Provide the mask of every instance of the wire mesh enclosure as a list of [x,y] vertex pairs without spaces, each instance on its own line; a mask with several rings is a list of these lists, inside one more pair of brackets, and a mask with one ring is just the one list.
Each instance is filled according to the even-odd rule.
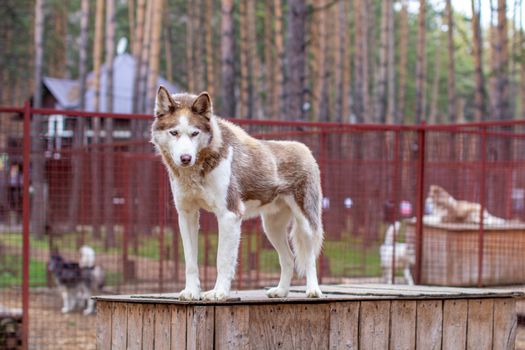
[[[525,282],[525,225],[525,122],[471,124],[450,126],[390,126],[247,120],[234,120],[252,135],[261,139],[295,140],[305,143],[318,161],[322,176],[325,241],[318,266],[321,283],[346,283],[360,279],[390,280],[393,274],[397,283],[404,283],[403,268],[419,283],[447,285],[496,285]],[[106,278],[102,293],[134,293],[179,291],[184,285],[184,256],[167,174],[149,139],[150,116],[32,109],[27,105],[23,108],[0,108],[3,118],[9,118],[11,126],[0,133],[0,309],[23,310],[23,338],[29,340],[30,348],[43,349],[95,347],[94,318],[82,314],[87,299],[82,293],[69,296],[75,300],[74,311],[62,314],[64,303],[49,263],[53,256],[60,255],[65,262],[78,263],[82,246],[90,246],[96,253],[95,264],[103,269]],[[254,289],[276,284],[279,279],[278,257],[262,230],[259,219],[244,222],[236,277],[233,289]],[[203,289],[212,288],[216,277],[217,224],[213,215],[202,211],[200,221],[199,254],[200,277]],[[446,197],[446,202],[455,204],[456,215],[441,215],[438,201]],[[437,187],[446,192],[432,196]],[[393,226],[393,238],[385,233]],[[300,279],[294,279],[295,284],[305,283]],[[409,258],[397,259],[401,253]],[[255,177],[258,164],[253,164]]]

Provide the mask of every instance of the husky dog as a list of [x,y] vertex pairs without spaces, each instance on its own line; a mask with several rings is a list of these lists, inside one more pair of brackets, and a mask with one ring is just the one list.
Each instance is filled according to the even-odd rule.
[[387,283],[392,284],[393,255],[395,254],[395,261],[394,259],[395,268],[402,268],[406,282],[410,285],[413,285],[414,283],[410,269],[415,263],[415,253],[413,247],[406,243],[394,242],[394,232],[399,232],[400,226],[400,222],[396,222],[388,226],[386,233],[384,242],[380,248],[380,254],[381,266],[383,270],[383,274],[384,282]]
[[62,313],[67,313],[72,311],[77,307],[81,307],[86,306],[83,312],[86,315],[93,313],[95,304],[91,297],[93,291],[101,291],[104,284],[104,272],[101,267],[95,265],[95,252],[91,247],[83,246],[80,250],[81,257],[79,262],[66,261],[62,256],[57,253],[53,253],[48,264],[48,269],[52,274],[56,284],[61,294],[63,302]]
[[[323,238],[321,215],[321,193],[319,168],[309,149],[299,142],[265,141],[254,139],[239,127],[214,115],[210,96],[205,91],[199,95],[183,94],[172,95],[161,85],[156,96],[155,117],[152,127],[152,141],[160,155],[169,175],[172,192],[179,217],[179,226],[183,243],[186,266],[186,287],[180,294],[180,299],[189,300],[201,298],[197,259],[198,247],[199,209],[204,209],[215,214],[218,220],[219,234],[217,261],[217,280],[213,289],[202,294],[202,298],[209,300],[221,300],[228,297],[236,266],[242,220],[261,215],[265,234],[278,252],[281,271],[279,285],[267,291],[267,297],[284,297],[288,294],[293,273],[294,264],[299,275],[306,275],[308,297],[320,297],[322,293],[318,285],[316,270],[316,259],[321,249]],[[288,238],[288,224],[292,222],[291,237],[293,253],[290,248]]]
[[[429,190],[428,201],[432,204],[433,212],[433,216],[436,216],[440,218],[440,222],[457,223],[469,223],[480,224],[480,217],[481,205],[477,203],[454,199],[446,190],[439,186],[435,185],[431,185]],[[487,225],[497,225],[504,224],[506,220],[492,215],[486,210],[483,211],[483,222]]]

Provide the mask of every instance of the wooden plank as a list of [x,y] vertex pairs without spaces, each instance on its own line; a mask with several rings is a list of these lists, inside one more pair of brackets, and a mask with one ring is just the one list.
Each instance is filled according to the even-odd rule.
[[309,304],[307,305],[252,305],[250,311],[250,347],[254,349],[324,349],[328,348],[329,342],[329,304]]
[[144,309],[144,304],[133,304],[129,303],[131,304],[126,304],[127,308],[128,327],[127,334],[127,346],[129,350],[142,350],[142,332]]
[[388,349],[389,339],[390,307],[390,301],[368,301],[366,302],[361,302],[360,308],[359,327],[359,349],[363,350],[370,349]]
[[249,306],[240,306],[219,306],[215,307],[215,349],[248,349],[250,344],[249,341]]
[[334,350],[337,349],[358,349],[359,344],[358,339],[359,311],[360,303],[358,302],[339,302],[339,303],[330,303],[330,327],[329,348]]
[[122,350],[126,349],[127,333],[127,308],[125,304],[119,303],[114,303],[112,306],[112,314],[111,331],[112,335],[111,348],[113,350]]
[[162,350],[169,349],[171,345],[171,311],[169,305],[158,304],[155,308],[155,325],[154,329],[155,339],[155,349]]
[[416,335],[416,349],[441,349],[442,335],[442,300],[417,300]]
[[186,343],[187,349],[193,350],[212,349],[214,344],[214,306],[195,306],[187,308],[187,336]]
[[494,299],[479,299],[477,300],[469,300],[468,303],[467,337],[467,349],[477,350],[492,349],[493,319]]
[[143,349],[154,349],[155,339],[154,341],[155,335],[155,304],[144,304],[143,326],[142,335]]
[[493,322],[494,332],[494,339],[493,350],[512,350],[515,346],[515,342],[517,326],[516,299],[494,299],[494,318]]
[[187,312],[187,307],[179,305],[170,305],[171,309],[171,350],[186,350],[186,326],[187,318],[186,320]]
[[404,300],[396,300],[391,302],[391,309],[390,316],[391,314],[390,345],[390,349],[394,349],[398,350],[407,349],[407,350],[415,348],[416,333],[416,312],[417,306],[416,301]]
[[111,344],[112,316],[112,307],[110,302],[99,301],[96,305],[96,348],[100,350],[109,349],[111,348]]
[[459,299],[457,300],[445,300],[443,306],[443,349],[464,349],[466,344],[467,328],[468,300],[463,300]]

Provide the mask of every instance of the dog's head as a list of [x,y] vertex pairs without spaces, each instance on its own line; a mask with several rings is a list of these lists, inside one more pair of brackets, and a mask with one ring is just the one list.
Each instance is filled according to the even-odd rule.
[[449,193],[441,187],[436,185],[431,185],[430,188],[428,197],[430,198],[432,202],[436,205],[444,204],[449,202],[451,197]]
[[169,156],[176,167],[192,167],[196,162],[200,151],[209,146],[212,140],[212,124],[214,121],[211,98],[207,92],[202,92],[199,96],[188,94],[179,94],[171,95],[165,87],[161,86],[158,91],[155,106],[155,118],[152,128],[152,141],[161,153]]
[[48,270],[55,273],[61,270],[64,264],[64,260],[60,254],[59,256],[59,254],[55,252],[51,254],[50,259],[48,263]]

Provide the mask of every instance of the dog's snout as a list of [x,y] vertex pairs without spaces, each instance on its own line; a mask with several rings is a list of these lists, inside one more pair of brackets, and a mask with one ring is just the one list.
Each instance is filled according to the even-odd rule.
[[181,155],[180,159],[182,164],[185,165],[191,164],[190,163],[192,159],[191,155],[187,154],[182,154],[184,155]]

